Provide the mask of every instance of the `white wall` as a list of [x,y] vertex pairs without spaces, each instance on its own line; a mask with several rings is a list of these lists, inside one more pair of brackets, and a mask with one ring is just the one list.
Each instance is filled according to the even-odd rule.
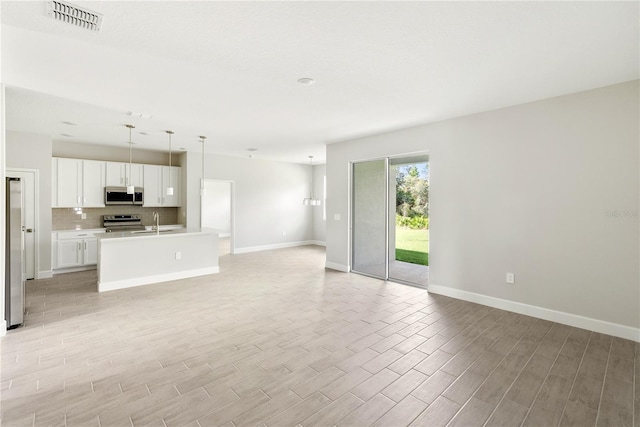
[[[640,340],[639,204],[639,81],[612,86],[331,145],[327,149],[328,201],[327,266],[346,268],[349,262],[348,229],[349,199],[348,176],[350,161],[428,150],[430,158],[430,291],[523,311]],[[516,285],[505,284],[505,272],[515,272]],[[341,221],[333,220],[333,214],[341,214]]]
[[323,217],[323,213],[326,207],[323,199],[324,187],[324,181],[326,174],[326,165],[313,165],[313,171],[314,197],[320,199],[322,202],[321,206],[313,207],[307,207],[313,211],[313,240],[317,243],[324,244],[326,240],[326,221]]
[[51,196],[52,142],[49,136],[30,133],[6,131],[6,168],[26,168],[39,170],[39,222],[36,227],[39,243],[38,249],[39,269],[36,277],[49,277],[51,273],[51,227],[52,223]]
[[[307,165],[294,164],[256,159],[205,154],[205,178],[234,181],[235,196],[235,227],[234,242],[236,252],[291,245],[312,240],[312,211],[301,203],[308,194],[311,180],[311,167]],[[183,172],[183,190],[187,196],[187,207],[182,211],[186,219],[187,227],[200,227],[200,202],[201,154],[189,152],[184,155]]]

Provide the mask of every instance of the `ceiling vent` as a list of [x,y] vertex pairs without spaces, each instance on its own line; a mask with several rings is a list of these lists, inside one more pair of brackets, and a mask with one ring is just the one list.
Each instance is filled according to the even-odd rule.
[[82,28],[94,31],[98,31],[100,30],[103,18],[102,14],[97,13],[66,2],[54,0],[51,0],[47,2],[48,15],[54,19]]

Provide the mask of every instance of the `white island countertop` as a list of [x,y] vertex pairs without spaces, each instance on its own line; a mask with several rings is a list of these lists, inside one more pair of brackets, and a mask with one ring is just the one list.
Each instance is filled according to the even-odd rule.
[[204,228],[188,229],[182,228],[169,230],[134,232],[113,232],[96,235],[98,239],[98,288],[100,292],[211,274],[219,272],[218,259],[218,230]]
[[107,232],[96,237],[102,240],[140,238],[156,238],[166,236],[172,236],[188,234],[218,234],[218,230],[207,228],[189,228],[167,229],[162,229],[162,225],[159,232],[148,230],[113,232]]

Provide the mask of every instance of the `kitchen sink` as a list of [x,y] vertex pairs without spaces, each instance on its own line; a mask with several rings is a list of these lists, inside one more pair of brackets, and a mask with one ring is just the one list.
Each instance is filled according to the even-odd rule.
[[[154,230],[134,230],[136,231],[131,231],[132,234],[155,234],[158,232]],[[176,231],[172,229],[168,229],[166,230],[159,230],[159,233],[166,233]]]

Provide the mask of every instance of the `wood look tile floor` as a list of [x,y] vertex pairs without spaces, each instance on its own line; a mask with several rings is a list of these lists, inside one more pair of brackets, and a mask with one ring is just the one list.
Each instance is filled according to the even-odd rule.
[[96,293],[95,271],[63,275],[28,283],[26,327],[10,331],[1,341],[1,426],[362,426],[495,426],[640,426],[640,346],[633,342],[427,293],[421,289],[324,269],[323,247],[304,247],[221,257],[221,274],[100,294]]

